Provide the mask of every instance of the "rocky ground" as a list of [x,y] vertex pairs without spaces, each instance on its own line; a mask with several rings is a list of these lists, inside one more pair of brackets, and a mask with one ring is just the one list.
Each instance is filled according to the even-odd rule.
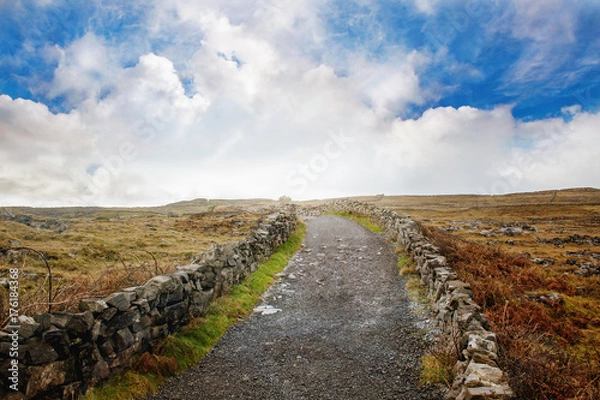
[[232,328],[212,351],[196,366],[169,381],[151,400],[171,399],[441,399],[440,391],[419,385],[419,367],[424,348],[424,340],[411,304],[396,266],[397,258],[392,249],[380,236],[351,221],[335,216],[324,216],[307,220],[308,230],[303,249],[294,256],[278,283],[269,290],[253,315],[244,322]]

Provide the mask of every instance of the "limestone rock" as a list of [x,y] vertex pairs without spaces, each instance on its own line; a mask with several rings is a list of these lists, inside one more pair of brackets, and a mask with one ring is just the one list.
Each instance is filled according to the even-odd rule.
[[108,308],[108,304],[104,300],[100,299],[81,299],[78,307],[81,312],[90,311],[93,313],[100,313]]
[[25,391],[27,398],[31,398],[51,388],[65,383],[67,379],[66,362],[59,361],[41,366],[35,366],[28,368],[31,375],[27,383]]
[[502,386],[483,387],[471,388],[465,387],[462,391],[456,398],[456,400],[500,400],[512,398],[514,394],[509,386],[504,385]]
[[131,302],[134,301],[137,296],[135,293],[129,292],[117,292],[110,295],[104,299],[107,304],[111,306],[115,307],[120,311],[125,311],[131,306]]
[[59,358],[58,354],[51,345],[40,339],[35,338],[30,340],[25,344],[21,346],[20,350],[24,355],[25,360],[24,360],[27,365],[37,365],[46,364],[55,361]]
[[487,386],[502,385],[504,382],[504,373],[497,367],[492,366],[485,364],[470,362],[465,373],[466,378],[463,384],[467,387],[476,387]]
[[20,327],[19,330],[19,336],[23,338],[23,339],[27,339],[33,336],[40,328],[40,324],[36,322],[34,318],[23,315],[18,317],[18,323]]
[[131,332],[127,327],[116,332],[115,336],[114,334],[115,349],[117,352],[121,352],[132,346],[134,343],[134,338]]

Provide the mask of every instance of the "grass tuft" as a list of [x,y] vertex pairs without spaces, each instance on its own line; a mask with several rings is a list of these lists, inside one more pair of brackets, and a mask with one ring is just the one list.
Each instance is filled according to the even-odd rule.
[[400,276],[407,276],[416,274],[416,268],[414,262],[411,258],[406,255],[402,253],[401,252],[398,256],[398,260],[397,267],[398,267]]
[[442,384],[448,387],[451,387],[455,376],[455,367],[457,360],[455,353],[450,350],[439,350],[439,349],[423,356],[421,360],[422,364],[421,377],[421,382],[424,384]]

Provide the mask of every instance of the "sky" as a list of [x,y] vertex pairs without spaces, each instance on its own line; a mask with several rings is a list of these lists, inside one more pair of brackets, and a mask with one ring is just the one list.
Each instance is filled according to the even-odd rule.
[[600,185],[600,3],[596,0],[371,0],[129,0],[0,0],[0,206],[156,205],[196,198],[278,198],[286,194],[296,200],[375,194],[496,194]]

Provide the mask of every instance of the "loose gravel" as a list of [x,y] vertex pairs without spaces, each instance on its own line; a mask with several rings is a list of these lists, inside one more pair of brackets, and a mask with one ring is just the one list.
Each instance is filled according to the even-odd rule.
[[307,219],[307,234],[303,249],[296,253],[276,284],[270,288],[252,316],[230,329],[222,339],[199,364],[167,382],[157,394],[147,399],[151,400],[168,399],[291,399],[442,399],[440,391],[419,385],[420,359],[424,351],[424,340],[405,288],[405,280],[398,276],[397,258],[389,244],[380,236],[349,220],[334,215]]

